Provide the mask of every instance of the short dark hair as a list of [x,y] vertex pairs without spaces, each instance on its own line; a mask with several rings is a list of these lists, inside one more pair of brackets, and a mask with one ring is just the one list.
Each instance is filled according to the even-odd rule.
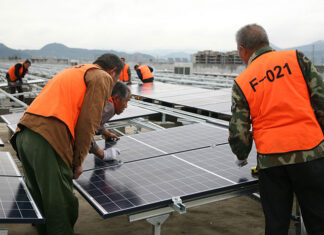
[[136,70],[139,65],[137,63],[134,67],[134,70],[135,68]]
[[111,96],[113,97],[117,95],[119,97],[122,99],[126,99],[129,95],[131,92],[127,85],[119,81],[117,81],[113,88]]
[[112,69],[116,67],[117,69],[117,71],[115,72],[119,73],[122,71],[123,67],[123,65],[119,57],[114,54],[108,53],[106,53],[97,58],[95,62],[92,63],[95,64],[96,64],[102,67],[103,69],[108,70]]
[[28,59],[27,59],[23,62],[29,64],[31,65],[31,61]]
[[123,57],[119,58],[122,60],[125,60],[125,58]]

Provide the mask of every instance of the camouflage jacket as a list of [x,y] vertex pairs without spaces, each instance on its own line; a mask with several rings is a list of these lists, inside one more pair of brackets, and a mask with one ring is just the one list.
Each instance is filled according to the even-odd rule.
[[[253,139],[252,133],[250,131],[252,121],[250,117],[249,106],[239,86],[234,82],[232,90],[232,105],[231,107],[232,115],[229,126],[229,142],[233,152],[237,157],[238,159],[242,160],[247,158],[251,150]],[[311,103],[312,106],[317,119],[324,133],[324,84],[322,78],[314,66],[308,58],[298,51],[297,56],[302,71],[309,91]],[[257,159],[257,167],[260,169],[283,165],[299,163],[310,161],[324,156],[324,141],[311,150],[298,151],[281,154],[258,154]],[[249,65],[256,57],[274,50],[270,47],[262,47],[253,53],[248,62]]]

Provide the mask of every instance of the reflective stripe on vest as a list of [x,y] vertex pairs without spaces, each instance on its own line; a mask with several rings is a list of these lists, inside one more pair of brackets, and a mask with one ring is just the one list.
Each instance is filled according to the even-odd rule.
[[141,72],[143,80],[148,79],[153,77],[153,75],[150,70],[148,66],[146,65],[140,65],[138,68]]
[[99,69],[98,66],[91,64],[84,64],[71,67],[62,71],[56,75],[49,81],[27,109],[26,113],[38,115],[45,117],[54,117],[66,124],[70,132],[74,143],[75,135],[75,128],[86,92],[85,76],[87,71],[91,69]]
[[121,72],[120,77],[120,81],[126,82],[129,81],[128,68],[130,67],[126,64],[125,63],[123,70]]
[[[9,77],[12,82],[14,82],[18,79],[15,73],[15,65],[13,65],[8,71]],[[22,65],[20,69],[19,70],[19,75],[22,76],[23,72],[23,67],[24,63],[22,62],[18,63]]]
[[317,146],[324,138],[321,128],[318,123],[311,105],[307,86],[297,59],[297,53],[294,49],[293,51],[287,51],[269,52],[262,55],[255,59],[247,68],[244,72],[235,79],[236,82],[244,94],[249,105],[253,126],[253,136],[258,152],[262,154],[283,153],[301,150],[308,150]]

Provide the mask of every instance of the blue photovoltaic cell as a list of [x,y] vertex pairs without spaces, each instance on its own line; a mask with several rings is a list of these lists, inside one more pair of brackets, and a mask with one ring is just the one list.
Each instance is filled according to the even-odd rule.
[[[173,196],[180,196],[184,198],[188,198],[223,189],[227,189],[239,186],[228,180],[221,178],[202,169],[194,166],[176,158],[168,155],[162,157],[127,163],[115,168],[106,168],[84,172],[76,182],[75,180],[75,185],[86,198],[96,209],[102,216],[107,217],[126,213],[132,211],[169,203]],[[240,184],[247,183],[245,181]]]
[[[139,84],[133,85],[131,86],[132,94],[143,97],[179,105],[215,113],[223,114],[227,116],[231,115],[230,109],[231,97],[231,89],[227,88],[216,90],[212,90],[200,88],[194,88],[190,86],[179,85],[159,83],[160,82],[154,82],[153,85],[146,85],[146,86]],[[219,106],[218,103],[222,103]],[[226,103],[226,106],[223,105]]]
[[[144,145],[126,136],[120,138],[115,147],[119,149],[121,153],[121,154],[118,158],[124,162],[136,160],[155,156],[163,154],[161,152],[151,147]],[[84,171],[96,168],[109,167],[116,164],[115,163],[107,162],[104,161],[100,159],[93,154],[88,154],[82,166]],[[97,143],[101,149],[104,149],[105,143],[104,139],[99,141],[97,141]]]
[[[74,184],[81,193],[94,207],[103,217],[108,217],[170,204],[172,197],[179,196],[183,199],[190,199],[208,194],[224,191],[230,189],[235,189],[239,190],[242,186],[256,184],[258,181],[251,176],[250,167],[256,165],[256,152],[254,146],[250,155],[249,164],[241,169],[235,164],[236,156],[231,152],[229,144],[225,144],[193,150],[189,148],[185,151],[178,153],[136,160],[137,161],[124,161],[124,163],[117,166],[109,166],[101,165],[101,168],[85,171]],[[150,143],[145,146],[152,145],[152,149],[163,152],[168,149],[162,140],[171,133],[174,137],[178,132],[186,135],[181,139],[186,143],[186,138],[191,139],[195,132],[201,129],[212,139],[216,136],[221,139],[215,142],[224,142],[222,141],[228,130],[220,128],[209,127],[209,125],[197,124],[159,131],[151,132],[149,136],[144,133],[130,136],[140,140],[145,134]],[[123,137],[124,146],[135,139]],[[172,142],[171,147],[173,153],[177,150],[177,146]],[[144,145],[139,145],[135,151],[140,151]],[[127,155],[130,148],[125,149],[123,154]],[[155,136],[162,136],[161,139],[155,137],[154,132],[159,134]],[[195,145],[183,145],[189,147]],[[199,143],[210,143],[208,141]],[[167,135],[163,134],[165,130]],[[205,129],[206,126],[210,128]]]
[[[189,125],[144,133],[121,137],[115,146],[120,150],[120,154],[119,158],[122,162],[126,162],[158,156],[193,149],[219,144],[227,143],[228,133],[226,129],[209,124],[192,124],[194,125]],[[86,158],[83,164],[83,169],[86,170],[108,166],[112,166],[110,162],[105,162],[91,154],[89,154]],[[104,140],[97,141],[97,144],[104,150]]]
[[21,175],[14,161],[9,152],[0,152],[0,223],[43,223],[44,219],[41,215],[38,209],[29,193]]
[[161,150],[165,153],[170,153],[203,147],[209,146],[215,144],[222,144],[228,142],[228,130],[209,124],[193,124],[184,126],[171,128],[164,130],[154,131],[131,136],[131,137],[148,145],[156,148]]
[[1,176],[0,179],[0,223],[42,223],[45,221],[39,211],[30,195],[24,182],[22,177],[7,177]]
[[218,174],[219,175],[237,183],[253,180],[253,178],[249,169],[252,167],[256,167],[256,158],[257,152],[254,145],[249,155],[248,164],[243,168],[239,168],[235,163],[237,158],[232,152],[229,144],[225,144],[214,147],[207,148],[176,154],[176,156],[184,160],[194,164],[207,170]]

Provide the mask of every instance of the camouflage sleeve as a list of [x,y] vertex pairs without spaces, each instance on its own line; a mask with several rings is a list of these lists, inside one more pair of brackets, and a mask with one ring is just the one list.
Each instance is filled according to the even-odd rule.
[[252,135],[250,131],[251,124],[249,106],[241,90],[238,85],[234,82],[232,90],[232,107],[231,105],[232,116],[229,125],[229,141],[232,151],[236,155],[238,159],[243,160],[247,158],[251,150],[252,144],[252,139],[253,141]]
[[315,67],[309,59],[302,53],[298,51],[297,56],[298,54],[298,60],[300,64],[301,68],[307,84],[310,96],[311,104],[314,110],[317,119],[321,127],[323,132],[324,132],[324,86],[323,79],[316,69]]

